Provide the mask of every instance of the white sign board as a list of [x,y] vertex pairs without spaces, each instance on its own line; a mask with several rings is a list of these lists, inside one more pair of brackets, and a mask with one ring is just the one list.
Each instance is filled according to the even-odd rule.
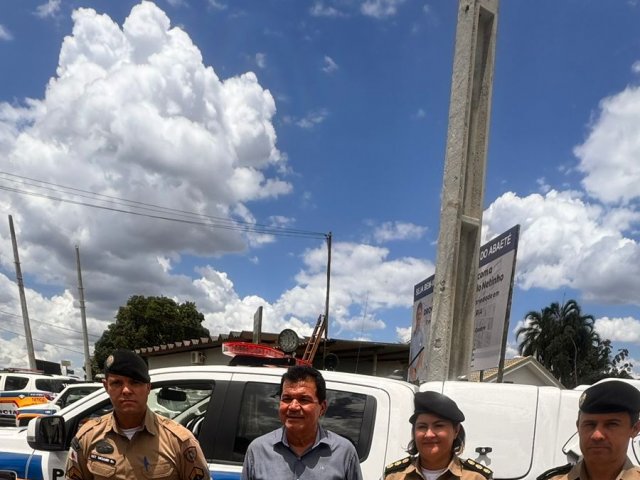
[[414,286],[414,296],[410,350],[410,356],[408,372],[408,382],[422,382],[426,380],[426,372],[424,365],[427,353],[425,350],[428,344],[430,336],[431,320],[433,297],[434,275],[430,277]]
[[480,249],[476,288],[474,344],[471,363],[471,370],[484,370],[497,367],[503,345],[503,336],[509,313],[514,275],[519,233],[519,224],[484,245]]

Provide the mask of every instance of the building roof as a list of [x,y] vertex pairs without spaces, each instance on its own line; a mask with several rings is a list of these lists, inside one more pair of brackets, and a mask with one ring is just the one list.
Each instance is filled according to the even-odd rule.
[[[353,340],[329,339],[326,343],[326,353],[336,354],[341,359],[351,359],[364,358],[376,353],[378,361],[393,361],[408,362],[409,356],[409,345],[402,343],[387,343]],[[140,348],[135,350],[144,357],[172,354],[185,351],[194,351],[215,348],[221,348],[223,342],[252,342],[254,332],[248,331],[233,331],[227,334],[221,334],[216,337],[205,337],[174,342],[161,345]],[[276,344],[279,334],[262,332],[260,340],[261,344],[272,346]],[[301,358],[310,337],[302,337],[295,356]],[[323,341],[318,346],[318,355],[323,355]]]
[[[504,364],[503,377],[522,368],[526,368],[531,370],[539,377],[545,381],[548,385],[564,388],[562,384],[539,362],[532,356],[516,357],[509,359],[505,359]],[[499,368],[495,367],[490,369],[474,371],[469,374],[468,381],[476,382],[480,382],[480,376],[482,371],[482,382],[496,382]]]

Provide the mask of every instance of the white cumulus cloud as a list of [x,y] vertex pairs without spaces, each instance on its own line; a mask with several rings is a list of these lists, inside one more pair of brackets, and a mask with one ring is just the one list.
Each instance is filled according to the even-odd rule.
[[632,317],[612,318],[606,317],[596,318],[595,329],[601,337],[612,341],[616,341],[628,343],[640,343],[640,320]]
[[589,194],[606,203],[627,203],[640,197],[640,131],[640,86],[630,86],[621,92],[600,101],[599,115],[592,125],[588,136],[584,143],[576,147],[574,151],[579,160],[578,168],[585,175],[582,183]]
[[494,201],[484,213],[483,222],[483,239],[492,238],[516,224],[521,225],[516,277],[520,286],[525,289],[536,287],[550,289],[569,287],[583,291],[584,298],[609,303],[640,304],[637,294],[640,289],[640,247],[636,241],[624,234],[640,221],[639,213],[625,208],[608,208],[599,204],[589,203],[577,192],[551,190],[546,195],[534,194],[522,198],[509,191]]
[[[207,257],[245,250],[249,245],[274,240],[268,236],[248,236],[235,229],[206,228],[193,222],[229,225],[229,220],[256,222],[248,204],[290,193],[292,188],[286,177],[286,156],[278,150],[272,121],[276,111],[274,99],[251,72],[222,80],[212,67],[204,64],[201,53],[184,30],[172,26],[168,16],[154,3],[144,1],[133,8],[122,25],[90,8],[79,8],[72,13],[73,29],[62,42],[56,75],[49,80],[44,97],[10,104],[0,102],[0,152],[4,160],[0,186],[22,192],[1,197],[0,208],[14,215],[23,271],[57,294],[37,300],[43,308],[33,307],[36,315],[56,321],[58,325],[77,329],[77,317],[55,313],[72,307],[76,280],[74,244],[80,244],[90,323],[99,334],[113,318],[115,311],[131,294],[167,295],[183,301],[204,299],[209,312],[217,304],[188,275],[172,273],[184,255]],[[0,281],[7,282],[14,261],[6,222],[0,226],[0,272]],[[136,211],[136,216],[94,209],[81,204],[92,204],[115,210]],[[152,219],[148,216],[179,218],[181,223]],[[10,313],[20,312],[19,305],[12,296]],[[43,335],[53,341],[54,335]]]
[[385,222],[375,228],[373,234],[374,240],[378,243],[383,243],[398,240],[414,240],[422,238],[426,232],[428,228],[407,222],[395,221],[397,222]]

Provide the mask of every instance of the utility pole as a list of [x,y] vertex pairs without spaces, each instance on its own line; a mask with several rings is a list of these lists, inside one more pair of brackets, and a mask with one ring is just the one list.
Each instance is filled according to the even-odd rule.
[[78,286],[79,302],[82,324],[83,341],[84,347],[85,365],[84,367],[86,380],[92,381],[91,361],[90,361],[88,337],[85,306],[83,285],[82,280],[80,258],[78,244],[75,247],[76,252],[77,268]]
[[435,277],[435,282],[430,341],[427,349],[426,380],[454,379],[468,373],[473,345],[475,291],[481,228],[492,90],[499,0],[459,0],[449,119]]
[[325,339],[323,347],[323,362],[322,367],[323,369],[326,359],[326,349],[328,341],[329,317],[330,284],[331,266],[332,240],[332,232],[329,232],[326,236],[328,255],[327,265],[326,288],[325,311],[324,315],[325,327]]
[[26,339],[29,368],[34,370],[37,368],[31,332],[28,312],[26,299],[17,246],[17,241],[14,228],[12,216],[9,214],[9,223],[13,249],[16,272],[16,277],[19,291],[22,313]]

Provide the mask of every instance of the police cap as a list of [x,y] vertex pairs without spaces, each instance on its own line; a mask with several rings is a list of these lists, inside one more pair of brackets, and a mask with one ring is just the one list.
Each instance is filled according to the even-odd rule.
[[464,415],[453,400],[446,396],[437,392],[429,391],[416,393],[414,397],[414,413],[410,418],[409,422],[413,424],[420,413],[431,413],[455,423],[462,423],[465,419]]
[[599,383],[590,387],[583,392],[579,400],[579,407],[581,412],[592,414],[605,413],[628,412],[632,414],[637,414],[640,410],[640,391],[630,384],[626,382],[618,380],[612,380]]
[[150,383],[150,378],[147,365],[143,359],[133,351],[121,349],[112,353],[106,360],[104,366],[104,373],[106,377],[110,374],[114,374],[128,377],[135,380],[145,383]]

